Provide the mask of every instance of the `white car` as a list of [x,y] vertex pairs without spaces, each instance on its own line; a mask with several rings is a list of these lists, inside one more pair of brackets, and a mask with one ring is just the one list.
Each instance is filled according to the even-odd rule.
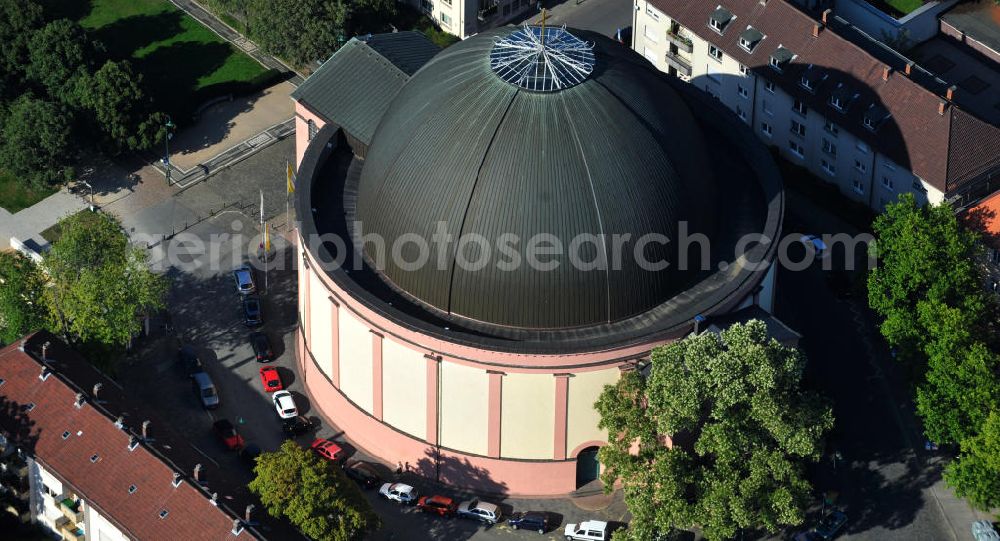
[[990,521],[986,520],[978,520],[973,523],[971,529],[975,541],[995,541],[1000,540],[1000,536],[993,527]]
[[458,515],[464,518],[475,519],[485,523],[496,524],[501,518],[501,511],[496,504],[475,499],[476,500],[465,501],[461,502],[457,509]]
[[603,521],[589,520],[591,521],[585,521],[579,524],[567,524],[564,530],[564,534],[567,541],[605,541],[610,539],[612,533],[608,527],[608,523]]
[[409,505],[416,503],[418,496],[414,487],[401,483],[384,483],[379,490],[380,495],[390,500]]
[[293,398],[290,392],[282,390],[276,392],[272,395],[272,399],[277,412],[281,419],[291,419],[298,416],[298,411]]

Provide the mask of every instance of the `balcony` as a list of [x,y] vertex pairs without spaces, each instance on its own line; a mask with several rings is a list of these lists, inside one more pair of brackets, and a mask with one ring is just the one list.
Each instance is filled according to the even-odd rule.
[[65,517],[71,522],[75,524],[83,521],[83,515],[80,500],[69,497],[59,500],[59,507]]
[[689,38],[679,33],[671,31],[668,31],[666,35],[669,42],[677,47],[681,51],[688,53],[693,53],[693,43]]
[[85,535],[83,529],[73,522],[63,517],[55,522],[55,524],[58,532],[64,541],[84,541]]
[[668,65],[676,69],[679,74],[685,76],[691,76],[692,70],[690,63],[678,55],[677,54],[668,52],[665,59]]

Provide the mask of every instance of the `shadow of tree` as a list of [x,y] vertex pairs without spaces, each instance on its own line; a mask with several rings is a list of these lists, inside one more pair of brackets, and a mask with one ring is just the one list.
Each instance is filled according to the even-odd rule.
[[471,489],[479,493],[505,497],[508,491],[506,483],[494,479],[489,471],[485,468],[472,464],[467,458],[451,456],[434,447],[427,447],[424,452],[424,457],[418,460],[412,469],[416,473],[421,476],[458,489]]
[[119,59],[134,59],[137,52],[148,46],[160,41],[166,40],[183,32],[182,22],[184,14],[178,10],[173,10],[151,15],[138,15],[122,18],[94,30],[92,34],[95,39],[103,44],[112,58]]
[[202,79],[212,74],[225,64],[234,51],[230,45],[223,43],[178,42],[170,45],[158,48],[136,61],[138,70],[144,74],[146,87],[154,97],[159,108],[167,111],[179,119],[186,119],[198,104],[193,102],[192,94],[199,89]]
[[54,20],[63,18],[75,21],[82,19],[91,13],[92,9],[92,0],[75,0],[71,1],[61,0],[36,0],[43,8],[45,18],[48,20]]

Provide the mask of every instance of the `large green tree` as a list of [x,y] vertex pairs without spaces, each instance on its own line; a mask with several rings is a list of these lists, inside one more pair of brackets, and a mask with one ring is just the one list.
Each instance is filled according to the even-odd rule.
[[50,277],[51,286],[45,290],[53,325],[70,338],[88,342],[92,341],[111,346],[124,346],[142,330],[142,316],[163,307],[166,288],[165,280],[148,269],[146,251],[131,245],[117,221],[104,213],[81,212],[60,220],[61,235],[54,243],[43,264]]
[[362,538],[365,533],[378,527],[379,519],[358,489],[339,469],[335,468],[312,452],[301,447],[293,441],[285,441],[277,451],[264,453],[258,457],[254,470],[255,478],[249,485],[250,490],[258,495],[270,515],[277,517],[286,517],[307,536],[318,541],[348,541]]
[[26,71],[28,77],[42,86],[52,98],[71,106],[76,105],[78,81],[89,73],[93,54],[89,38],[78,24],[65,19],[61,19],[49,23],[31,35],[28,46],[29,61]]
[[[802,524],[812,488],[804,475],[804,465],[821,458],[824,434],[833,426],[833,414],[822,398],[801,387],[805,359],[798,351],[783,346],[767,336],[766,326],[758,320],[742,325],[735,325],[720,334],[704,333],[653,350],[648,378],[636,372],[626,372],[616,385],[606,387],[595,406],[601,415],[600,427],[608,430],[610,443],[599,451],[605,469],[601,476],[608,490],[620,478],[633,520],[625,536],[642,541],[672,528],[700,527],[707,539],[729,539],[741,529],[759,528],[773,532],[787,525]],[[672,439],[672,446],[665,445],[667,435]]]
[[342,0],[249,0],[247,6],[247,24],[250,37],[266,51],[297,65],[304,65],[316,60],[325,60],[337,49],[339,40],[346,38],[351,5]]
[[945,478],[948,483],[955,488],[958,495],[967,499],[976,507],[982,510],[990,510],[1000,507],[1000,410],[995,410],[987,416],[978,434],[963,441],[961,445],[961,454],[946,467]]
[[24,68],[28,63],[28,43],[34,31],[42,26],[43,22],[42,10],[38,4],[29,0],[0,0],[0,85],[8,94],[18,89],[23,78]]
[[0,342],[7,344],[11,343],[25,335],[42,328],[46,322],[47,311],[44,302],[44,294],[46,279],[44,274],[34,261],[16,251],[0,251]]
[[80,102],[94,122],[95,126],[108,144],[118,151],[147,149],[157,142],[163,123],[162,115],[150,115],[148,111],[152,105],[142,89],[140,74],[135,74],[130,64],[126,61],[107,61],[103,66],[91,75],[81,78],[78,87]]
[[30,95],[25,95],[11,104],[0,133],[0,168],[12,173],[27,183],[37,186],[52,184],[66,180],[72,175],[72,170],[66,166],[72,151],[71,138],[71,122],[65,109],[58,104],[36,98]]

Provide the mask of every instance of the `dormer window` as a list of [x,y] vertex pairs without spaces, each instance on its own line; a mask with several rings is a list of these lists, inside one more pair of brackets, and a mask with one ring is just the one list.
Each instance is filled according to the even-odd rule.
[[755,29],[751,26],[749,26],[739,35],[739,46],[749,53],[752,53],[756,47],[765,37],[759,30]]
[[875,132],[889,115],[888,111],[883,107],[872,103],[863,115],[863,125],[868,129]]
[[771,67],[780,73],[795,56],[791,51],[780,45],[770,56],[769,64]]
[[826,77],[822,70],[814,67],[813,65],[809,65],[807,69],[803,73],[800,79],[800,86],[812,93],[815,93],[817,87]]
[[850,106],[851,102],[859,95],[853,92],[847,87],[841,83],[837,87],[831,94],[830,103],[834,108],[841,112],[846,112]]
[[719,5],[709,17],[709,25],[712,29],[721,34],[723,33],[732,21],[736,19],[736,17],[733,13]]

